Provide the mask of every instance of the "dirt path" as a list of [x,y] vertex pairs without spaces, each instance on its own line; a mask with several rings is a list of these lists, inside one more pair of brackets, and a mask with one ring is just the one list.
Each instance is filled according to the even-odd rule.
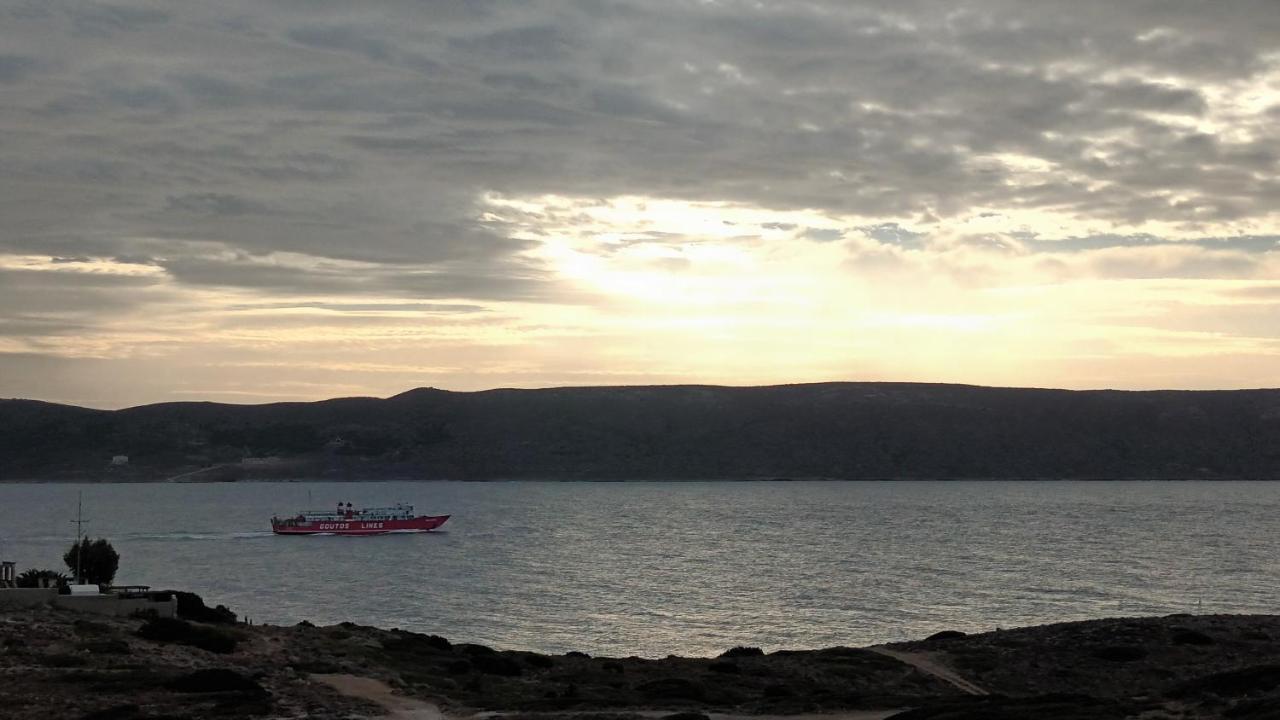
[[882,646],[867,648],[869,650],[893,658],[910,665],[923,672],[947,683],[968,694],[981,696],[990,694],[987,690],[964,678],[948,667],[938,662],[926,653],[912,653],[890,649]]
[[392,688],[376,679],[344,674],[312,674],[312,679],[330,686],[342,694],[371,701],[380,705],[387,709],[388,713],[387,717],[393,720],[446,720],[446,717],[439,707],[429,702],[394,694]]

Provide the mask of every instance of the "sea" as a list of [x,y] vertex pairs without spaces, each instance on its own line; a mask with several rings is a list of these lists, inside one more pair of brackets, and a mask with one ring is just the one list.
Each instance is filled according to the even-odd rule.
[[[122,557],[116,583],[189,590],[256,623],[358,623],[441,635],[458,642],[551,653],[573,650],[608,656],[710,656],[740,644],[772,650],[864,645],[926,636],[945,629],[971,632],[1094,618],[1181,613],[1277,613],[1280,607],[1280,482],[868,481],[864,482],[512,482],[301,482],[189,484],[0,484],[0,557],[19,566],[65,570],[61,555],[75,539],[78,501],[87,536],[108,538]],[[269,517],[332,507],[341,501],[360,506],[412,502],[420,513],[453,515],[441,531],[427,534],[285,537],[270,533]]]

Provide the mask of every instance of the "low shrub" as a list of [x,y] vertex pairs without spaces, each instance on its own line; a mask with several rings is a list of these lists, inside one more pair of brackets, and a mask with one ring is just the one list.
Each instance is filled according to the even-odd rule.
[[792,697],[796,694],[789,686],[781,684],[771,684],[763,687],[763,697],[770,699],[779,699]]
[[215,653],[224,654],[234,652],[239,639],[230,633],[215,628],[194,625],[183,620],[166,618],[155,618],[146,621],[136,633],[138,637],[156,642],[180,644],[194,647]]
[[1175,697],[1198,695],[1208,693],[1223,697],[1241,697],[1274,691],[1280,684],[1280,665],[1260,665],[1200,677],[1180,684],[1169,691],[1169,695]]
[[268,693],[260,684],[251,678],[229,669],[217,668],[213,669],[201,669],[174,679],[167,684],[168,688],[181,693],[205,693],[234,692],[257,696],[264,696]]
[[704,691],[702,687],[693,681],[683,678],[664,678],[640,684],[636,689],[643,695],[652,700],[660,702],[664,700],[701,700],[704,696]]
[[76,619],[73,624],[73,632],[77,635],[82,637],[87,636],[97,636],[106,635],[111,633],[111,627],[104,623],[83,619]]
[[521,665],[512,658],[496,654],[486,655],[481,654],[471,659],[472,664],[478,671],[486,674],[509,677],[520,676],[523,671]]
[[199,622],[213,624],[236,624],[238,615],[222,605],[211,608],[206,605],[201,596],[189,592],[169,590],[161,594],[170,594],[177,598],[177,614],[179,618]]
[[1215,640],[1204,633],[1198,631],[1187,629],[1182,629],[1174,632],[1171,637],[1171,642],[1175,645],[1182,645],[1205,646],[1215,644]]
[[405,632],[396,634],[391,637],[383,639],[381,643],[384,649],[390,652],[432,655],[449,652],[453,645],[445,638],[434,635],[426,635]]
[[554,666],[554,660],[550,657],[540,654],[532,653],[522,656],[526,664],[533,668],[542,669],[547,669]]
[[105,639],[101,640],[94,640],[85,642],[80,645],[81,649],[91,654],[106,655],[126,655],[131,653],[130,645],[125,641],[120,639]]
[[756,647],[739,646],[730,649],[720,654],[719,658],[759,657],[764,655],[763,649]]
[[342,668],[335,663],[325,660],[300,660],[289,664],[291,667],[299,672],[310,674],[336,674],[342,672]]

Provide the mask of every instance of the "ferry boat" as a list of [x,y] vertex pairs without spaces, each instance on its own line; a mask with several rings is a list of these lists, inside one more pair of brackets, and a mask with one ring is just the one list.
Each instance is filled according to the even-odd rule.
[[433,516],[415,515],[413,505],[398,503],[393,507],[355,508],[349,502],[344,505],[340,502],[335,510],[319,511],[302,511],[295,516],[286,518],[272,517],[271,521],[273,533],[283,535],[330,534],[341,535],[369,535],[391,533],[408,533],[432,531],[443,525],[451,516],[447,515]]

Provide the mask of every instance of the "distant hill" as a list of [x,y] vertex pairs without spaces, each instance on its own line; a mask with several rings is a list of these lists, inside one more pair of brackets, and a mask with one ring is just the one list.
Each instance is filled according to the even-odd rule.
[[171,402],[109,412],[26,400],[0,400],[0,479],[154,480],[180,476],[189,480],[225,480],[252,477],[412,478],[416,479],[587,478],[602,479],[909,478],[1280,478],[1280,390],[1123,392],[993,388],[956,385],[889,383],[825,383],[761,387],[672,386],[508,389],[463,393],[421,388],[386,399],[364,398],[258,405]]

